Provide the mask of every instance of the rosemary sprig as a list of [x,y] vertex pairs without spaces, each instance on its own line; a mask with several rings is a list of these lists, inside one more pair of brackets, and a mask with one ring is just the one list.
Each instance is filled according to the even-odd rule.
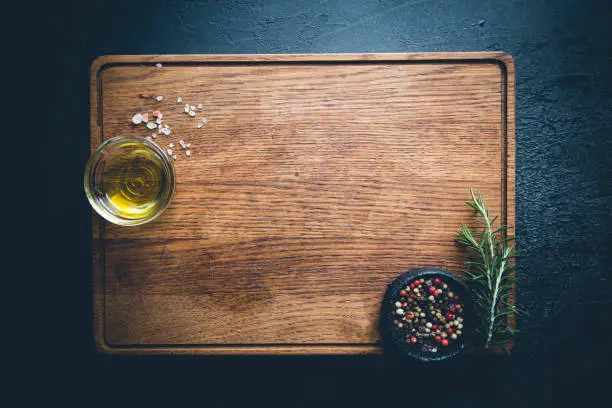
[[476,311],[480,321],[476,332],[482,336],[485,349],[497,346],[509,352],[505,346],[507,342],[518,330],[511,328],[507,319],[512,315],[521,313],[519,309],[508,303],[508,299],[512,294],[513,285],[516,279],[514,275],[515,265],[511,260],[518,254],[513,243],[515,237],[507,237],[508,226],[493,227],[497,217],[492,218],[486,208],[484,198],[480,193],[477,198],[470,188],[472,200],[465,203],[476,211],[475,220],[484,225],[480,231],[474,231],[462,223],[455,241],[470,251],[470,258],[466,265],[465,276],[473,292]]

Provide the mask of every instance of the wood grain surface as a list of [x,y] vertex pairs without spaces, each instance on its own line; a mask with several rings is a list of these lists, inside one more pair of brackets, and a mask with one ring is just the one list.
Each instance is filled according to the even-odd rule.
[[[514,63],[504,53],[447,53],[443,54],[234,55],[104,56],[93,62],[91,80],[91,148],[116,135],[148,135],[145,128],[130,123],[133,113],[160,109],[173,132],[155,139],[163,147],[182,139],[192,144],[191,158],[180,151],[176,161],[177,187],[173,203],[157,221],[139,227],[118,227],[93,215],[95,327],[97,348],[110,353],[268,354],[285,353],[315,354],[379,352],[378,313],[385,287],[399,274],[413,267],[432,266],[459,273],[466,256],[452,241],[460,222],[469,222],[472,216],[465,203],[471,187],[485,194],[491,211],[514,225]],[[183,103],[205,105],[196,119],[184,114]],[[163,102],[140,98],[141,94],[164,95]],[[201,115],[209,121],[201,130],[195,127]]]

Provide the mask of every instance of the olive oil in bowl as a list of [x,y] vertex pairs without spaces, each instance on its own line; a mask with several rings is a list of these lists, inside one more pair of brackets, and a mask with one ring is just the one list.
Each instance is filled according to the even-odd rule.
[[109,221],[119,225],[139,225],[150,221],[158,217],[168,206],[173,196],[175,183],[173,165],[165,153],[157,144],[144,138],[116,137],[105,142],[98,147],[88,162],[85,173],[85,190],[88,198],[94,209],[103,217]]

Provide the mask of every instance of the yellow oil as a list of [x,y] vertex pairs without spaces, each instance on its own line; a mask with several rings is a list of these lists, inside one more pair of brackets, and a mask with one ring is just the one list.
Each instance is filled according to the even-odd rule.
[[159,156],[151,149],[136,143],[131,143],[121,147],[122,152],[107,158],[102,175],[101,185],[98,186],[97,192],[101,203],[118,216],[127,219],[140,219],[145,218],[154,213],[163,205],[163,199],[162,190],[167,182],[167,176],[163,170],[163,163]]

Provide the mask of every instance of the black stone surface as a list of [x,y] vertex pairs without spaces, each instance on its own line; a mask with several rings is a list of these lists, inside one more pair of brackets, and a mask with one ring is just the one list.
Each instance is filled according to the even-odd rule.
[[[605,401],[611,342],[612,188],[612,14],[608,2],[589,0],[507,0],[291,1],[275,0],[147,1],[99,1],[15,2],[25,19],[5,12],[10,35],[3,40],[16,48],[15,58],[2,63],[28,76],[16,84],[22,95],[13,101],[22,113],[29,102],[37,114],[26,131],[29,152],[38,150],[40,160],[28,162],[29,168],[38,170],[35,191],[47,196],[46,212],[38,213],[27,242],[41,250],[29,253],[27,261],[34,266],[29,277],[46,302],[25,321],[46,342],[35,341],[41,361],[28,369],[51,371],[45,382],[55,392],[43,395],[48,399],[76,397],[80,407],[105,398],[113,390],[137,392],[137,401],[146,396],[159,397],[169,386],[154,386],[168,377],[182,389],[171,398],[197,390],[197,403],[202,406],[258,405],[309,406],[356,404],[387,406],[422,404],[459,407],[552,406]],[[502,50],[515,57],[517,73],[517,233],[521,248],[527,251],[519,262],[518,302],[529,314],[518,321],[521,331],[511,358],[474,358],[440,371],[433,365],[418,369],[376,356],[338,357],[124,358],[96,355],[92,341],[91,324],[90,209],[81,188],[82,171],[88,156],[88,93],[89,63],[101,54],[180,53],[282,53],[479,51]],[[38,82],[34,72],[45,72],[44,82]],[[35,85],[36,94],[24,92]]]

